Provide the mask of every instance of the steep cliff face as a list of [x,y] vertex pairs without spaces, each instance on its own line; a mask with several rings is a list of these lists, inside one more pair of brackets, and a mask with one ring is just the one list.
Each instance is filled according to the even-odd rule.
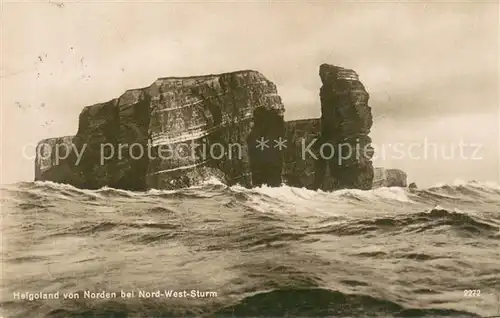
[[373,186],[374,188],[383,187],[407,187],[407,174],[403,171],[399,169],[387,169],[380,167],[376,167],[374,170],[374,177]]
[[[349,188],[372,189],[373,169],[371,161],[374,149],[370,146],[371,142],[369,135],[372,124],[372,118],[371,109],[368,105],[369,95],[360,81],[357,74],[352,70],[323,63],[318,71],[323,85],[320,90],[321,110],[321,127],[320,150],[322,154],[318,163],[316,187],[331,187],[335,189]],[[334,180],[333,185],[325,185],[325,176],[331,176]]]
[[303,187],[328,191],[345,188],[372,189],[373,167],[371,161],[373,154],[373,149],[370,145],[371,141],[369,135],[372,124],[371,109],[368,105],[369,96],[355,72],[351,70],[323,63],[318,71],[323,84],[320,90],[321,111],[322,115],[320,119],[310,119],[286,122],[286,132],[288,146],[284,154],[284,173],[283,177],[286,183],[292,186]]
[[74,166],[77,161],[75,154],[78,150],[74,143],[75,136],[64,136],[66,137],[52,138],[41,140],[37,147],[37,155],[35,161],[35,180],[49,180],[54,182],[74,184],[75,185],[80,185],[81,178],[78,173],[74,168]]
[[[368,104],[368,94],[354,71],[330,65],[322,64],[319,72],[323,85],[320,91],[322,118],[283,122],[284,108],[275,85],[257,71],[242,71],[213,75],[158,79],[149,87],[127,91],[120,97],[107,102],[85,107],[80,114],[78,132],[74,137],[55,138],[42,141],[47,153],[38,156],[35,163],[36,179],[69,183],[82,188],[99,188],[105,186],[133,190],[142,190],[151,188],[172,189],[194,185],[213,175],[230,185],[239,184],[247,187],[264,185],[277,186],[283,183],[293,186],[327,190],[346,188],[371,189],[373,174],[369,133],[372,123],[371,110]],[[59,147],[67,151],[62,157]]]
[[274,128],[283,124],[283,116],[284,108],[275,85],[258,72],[252,71],[243,71],[233,73],[180,79],[176,78],[160,79],[153,84],[151,89],[153,93],[150,129],[153,153],[158,154],[166,147],[179,155],[163,157],[150,160],[147,177],[147,186],[153,188],[165,188],[191,185],[198,182],[207,175],[215,173],[223,178],[229,185],[238,183],[245,186],[262,183],[275,183],[277,181],[258,178],[268,168],[252,154],[253,145],[248,143],[249,135],[253,141],[262,138],[270,139],[275,131],[265,128],[272,124]]
[[[74,164],[74,153],[57,164],[70,168],[57,173],[59,180],[86,188],[97,188],[105,186],[135,190],[151,188],[178,188],[195,184],[212,175],[218,176],[229,184],[239,183],[245,186],[264,184],[277,185],[281,184],[281,156],[273,149],[256,154],[248,149],[255,145],[247,144],[261,138],[274,139],[283,135],[283,116],[284,108],[275,86],[257,71],[240,71],[231,73],[183,78],[160,78],[147,88],[130,90],[117,99],[84,108],[80,115],[78,132],[70,142],[77,148],[85,148],[79,164]],[[41,160],[37,158],[36,169],[42,171],[36,175],[36,180],[53,180],[53,174],[39,167]],[[58,141],[48,140],[47,145]]]

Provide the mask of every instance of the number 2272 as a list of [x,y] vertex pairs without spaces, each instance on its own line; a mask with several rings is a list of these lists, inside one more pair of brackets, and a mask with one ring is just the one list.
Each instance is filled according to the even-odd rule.
[[464,297],[479,297],[481,292],[479,289],[468,289],[464,290]]

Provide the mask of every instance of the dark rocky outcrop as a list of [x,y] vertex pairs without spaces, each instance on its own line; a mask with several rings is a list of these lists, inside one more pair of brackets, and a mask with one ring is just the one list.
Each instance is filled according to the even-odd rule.
[[346,188],[372,189],[373,167],[371,161],[373,149],[370,145],[371,141],[369,135],[372,124],[371,109],[368,105],[369,96],[355,72],[351,70],[327,64],[321,64],[319,72],[323,85],[320,90],[321,110],[322,115],[320,119],[310,119],[286,122],[286,136],[289,141],[289,147],[285,152],[285,162],[284,179],[290,185],[313,189],[332,190]]
[[[183,152],[184,147],[195,153],[188,156],[175,156],[171,159],[157,159],[150,162],[148,170],[147,185],[151,188],[166,188],[192,185],[211,175],[216,175],[230,185],[238,183],[244,186],[252,186],[254,182],[258,184],[280,184],[270,172],[271,167],[279,166],[279,158],[267,151],[263,155],[264,161],[260,160],[250,151],[256,148],[247,143],[250,135],[252,140],[274,138],[283,124],[283,116],[284,108],[275,85],[258,72],[252,71],[242,71],[218,75],[171,79],[161,79],[153,84],[158,91],[157,95],[158,102],[153,104],[153,109],[150,116],[152,122],[149,126],[155,154],[164,145]],[[269,179],[257,175],[269,176]],[[181,146],[189,143],[189,147]]]
[[320,151],[323,150],[323,154],[320,158],[318,165],[317,176],[315,180],[315,186],[325,188],[325,176],[328,176],[327,169],[334,180],[333,186],[326,186],[335,189],[349,188],[372,189],[373,167],[371,161],[373,154],[373,149],[370,145],[371,141],[369,134],[373,122],[372,118],[371,109],[368,105],[369,95],[360,81],[357,74],[352,70],[323,63],[320,67],[319,74],[323,85],[320,90],[321,110],[321,126]]
[[[254,111],[253,126],[247,138],[249,153],[250,168],[252,175],[252,186],[260,186],[265,184],[271,186],[280,186],[282,183],[282,177],[283,163],[282,152],[283,148],[276,147],[276,141],[284,140],[285,124],[281,115],[275,112],[260,108],[258,108]],[[269,147],[263,147],[258,144],[260,140],[269,140]]]
[[316,143],[320,136],[321,132],[321,120],[317,118],[315,119],[308,119],[285,122],[285,138],[287,141],[287,148],[284,149],[284,162],[283,181],[288,185],[296,187],[305,187],[310,188],[313,186],[316,173],[317,159],[317,154],[316,149],[312,149],[313,156],[308,152],[303,152],[310,143]]
[[[283,133],[283,116],[284,108],[275,86],[257,71],[241,71],[231,73],[183,78],[160,78],[147,88],[127,91],[117,99],[84,108],[80,115],[78,133],[73,137],[68,137],[63,141],[78,149],[85,147],[81,160],[76,164],[74,151],[63,161],[36,159],[36,180],[48,180],[66,182],[82,188],[98,188],[104,186],[135,190],[154,188],[176,188],[193,185],[210,176],[217,176],[229,184],[239,183],[245,186],[252,186],[252,173],[255,184],[281,185],[281,159],[277,157],[275,151],[266,151],[262,157],[248,152],[247,139],[274,138]],[[58,138],[42,141],[52,153],[51,157],[56,156],[52,144],[62,142]]]
[[65,183],[76,185],[80,185],[79,181],[80,177],[75,171],[74,166],[77,161],[74,149],[75,145],[74,144],[75,136],[66,136],[65,137],[51,138],[40,141],[38,145],[37,156],[35,160],[35,180],[49,180],[54,182]]
[[[98,188],[104,186],[133,190],[142,190],[151,188],[172,189],[194,185],[213,175],[229,185],[240,184],[247,187],[264,185],[275,186],[285,183],[293,186],[329,190],[344,188],[370,189],[372,185],[373,173],[371,162],[372,151],[368,135],[372,124],[371,110],[367,103],[369,96],[354,71],[330,65],[324,64],[320,68],[320,76],[323,83],[320,93],[322,115],[320,119],[311,119],[283,122],[284,107],[274,84],[257,71],[241,71],[215,75],[175,78],[160,78],[148,87],[128,91],[118,98],[107,102],[85,107],[80,114],[78,131],[75,136],[43,140],[40,145],[44,145],[48,153],[37,156],[35,164],[35,179],[68,183],[83,188]],[[358,151],[348,156],[336,152],[330,157],[328,150],[348,147]],[[57,146],[66,150],[64,157],[57,156]]]
[[384,187],[407,187],[407,174],[403,171],[399,169],[387,169],[378,167],[374,169],[374,175],[375,175],[373,183],[373,188]]

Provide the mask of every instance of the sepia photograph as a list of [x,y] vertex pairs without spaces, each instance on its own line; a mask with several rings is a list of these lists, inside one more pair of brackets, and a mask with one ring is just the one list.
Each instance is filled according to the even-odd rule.
[[218,0],[0,0],[0,318],[183,317],[500,317],[500,1],[452,0],[448,1]]

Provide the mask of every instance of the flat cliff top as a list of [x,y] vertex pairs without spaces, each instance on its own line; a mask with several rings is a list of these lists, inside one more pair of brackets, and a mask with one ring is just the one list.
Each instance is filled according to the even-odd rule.
[[172,79],[173,80],[194,79],[209,79],[214,77],[218,77],[226,75],[237,74],[253,73],[257,73],[263,75],[259,72],[254,70],[239,70],[237,71],[227,72],[212,74],[208,74],[189,76],[177,76],[161,77],[157,79],[160,80],[168,80]]
[[245,78],[255,82],[266,81],[270,83],[262,73],[254,70],[239,70],[237,71],[220,73],[216,74],[209,74],[189,76],[179,76],[161,77],[157,79],[150,85],[145,87],[128,89],[117,98],[104,102],[96,103],[88,106],[84,106],[83,110],[92,108],[95,106],[101,106],[105,104],[117,103],[120,106],[136,102],[145,91],[150,95],[157,95],[159,87],[165,86],[170,86],[171,90],[177,87],[190,87],[198,85],[206,84],[211,81],[212,85],[217,85],[218,80],[222,77],[229,77],[234,76],[237,78]]
[[320,65],[319,72],[320,77],[323,83],[330,82],[341,79],[348,80],[359,81],[359,76],[354,70],[341,67],[325,63]]
[[73,135],[64,135],[66,136],[53,137],[45,138],[39,141],[38,144],[51,143],[52,143],[59,141],[63,141],[61,142],[68,141],[72,141],[75,136]]
[[[164,85],[181,87],[179,86],[187,87],[199,85],[207,83],[213,83],[218,82],[221,78],[230,79],[235,79],[237,84],[240,80],[244,81],[259,82],[264,81],[268,81],[266,77],[261,73],[257,71],[251,70],[241,70],[239,71],[216,74],[199,75],[195,76],[181,77],[166,77],[158,78],[153,84],[145,89],[154,89],[155,85],[157,87]],[[239,83],[240,85],[243,83]]]
[[299,119],[291,120],[287,120],[286,123],[291,124],[289,123],[294,123],[298,124],[307,123],[311,122],[320,121],[320,119],[319,117],[315,117],[313,118]]

